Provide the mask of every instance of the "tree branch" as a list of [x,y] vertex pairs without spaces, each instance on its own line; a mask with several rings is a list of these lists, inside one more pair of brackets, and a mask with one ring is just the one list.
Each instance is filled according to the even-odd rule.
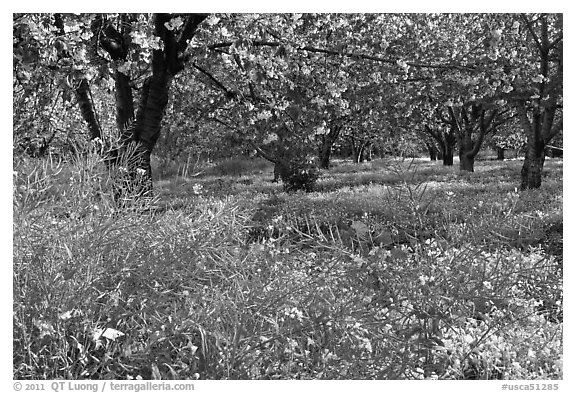
[[203,14],[194,14],[189,16],[186,20],[184,27],[177,44],[178,50],[180,52],[184,52],[188,45],[188,41],[193,37],[199,25],[206,19],[209,14]]
[[201,72],[205,75],[215,84],[222,90],[226,93],[226,97],[231,99],[235,97],[237,95],[236,94],[227,89],[223,84],[214,77],[211,73],[204,69],[196,63],[192,63],[193,67]]
[[539,40],[534,30],[531,22],[530,22],[525,14],[521,14],[521,16],[530,33],[533,38],[538,49],[542,54],[545,54],[544,49]]
[[[397,64],[399,59],[391,59],[378,56],[365,54],[357,52],[341,52],[339,51],[309,46],[303,46],[295,49],[313,53],[319,53],[328,55],[362,59],[391,64]],[[412,62],[409,61],[405,63],[411,67],[420,68],[445,69],[455,69],[463,71],[475,71],[476,67],[457,64],[427,64]],[[252,44],[255,47],[277,47],[283,45],[282,43],[270,41],[253,41]],[[231,42],[224,42],[210,45],[206,48],[213,50],[230,47],[233,43]]]

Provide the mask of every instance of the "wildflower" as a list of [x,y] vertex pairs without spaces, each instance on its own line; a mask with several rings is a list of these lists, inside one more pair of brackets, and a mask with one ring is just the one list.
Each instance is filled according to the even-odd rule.
[[194,184],[193,188],[192,186],[193,192],[194,194],[199,195],[202,189],[203,189],[203,185],[201,184]]

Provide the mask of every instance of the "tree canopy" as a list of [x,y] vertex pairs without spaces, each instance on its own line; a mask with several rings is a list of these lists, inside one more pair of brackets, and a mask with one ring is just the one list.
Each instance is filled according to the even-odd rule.
[[[173,145],[169,154],[199,147],[217,150],[222,141],[243,151],[253,151],[276,163],[289,166],[293,156],[302,161],[318,154],[321,166],[328,167],[330,151],[339,138],[349,138],[355,147],[379,143],[388,147],[424,137],[446,155],[457,144],[462,169],[473,170],[474,158],[485,140],[500,131],[511,120],[525,134],[528,146],[522,188],[539,188],[544,148],[562,129],[562,14],[123,14],[13,14],[14,149],[42,155],[53,145],[63,146],[93,139],[115,146],[116,153],[134,142],[143,157],[137,166],[150,173],[150,157],[163,130]],[[76,135],[77,130],[87,130],[87,138]]]

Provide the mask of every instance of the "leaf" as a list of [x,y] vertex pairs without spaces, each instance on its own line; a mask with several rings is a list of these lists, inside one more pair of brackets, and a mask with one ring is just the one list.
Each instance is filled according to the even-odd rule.
[[115,329],[110,328],[106,328],[102,334],[102,336],[111,340],[114,341],[118,338],[123,336],[126,335],[122,332]]
[[215,16],[216,15],[212,15],[206,19],[206,22],[211,26],[213,26],[217,24],[220,20],[221,19]]
[[353,228],[358,236],[361,237],[365,237],[369,234],[369,230],[368,226],[364,223],[360,221],[353,221],[351,228]]
[[113,341],[125,335],[125,334],[115,329],[111,328],[107,328],[103,329],[95,328],[94,330],[93,341],[97,341],[102,337],[106,338]]
[[173,18],[168,22],[164,22],[166,23],[164,24],[167,29],[171,31],[175,29],[179,29],[184,23],[181,17],[177,16],[179,17]]
[[152,371],[152,379],[157,380],[161,380],[162,378],[162,376],[156,363],[152,363],[151,367]]
[[391,255],[392,259],[401,261],[407,258],[407,256],[408,256],[406,252],[397,247],[396,247],[391,250]]
[[66,244],[63,244],[64,247],[68,256],[69,260],[72,260],[73,258],[73,256],[71,250],[69,248]]
[[385,246],[393,243],[392,235],[391,232],[385,230],[380,233],[373,239],[375,244],[377,245],[381,245]]

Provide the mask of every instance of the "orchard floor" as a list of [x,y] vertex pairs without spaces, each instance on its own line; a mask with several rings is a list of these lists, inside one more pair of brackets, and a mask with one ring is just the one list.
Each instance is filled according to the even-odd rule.
[[119,208],[107,191],[104,174],[89,160],[67,164],[28,160],[14,167],[14,343],[13,374],[16,379],[562,379],[563,311],[562,264],[563,260],[562,159],[546,159],[542,189],[517,191],[522,160],[478,161],[474,173],[464,173],[435,161],[388,159],[359,164],[336,160],[331,170],[323,171],[315,192],[286,194],[279,183],[272,183],[272,168],[256,161],[240,160],[213,165],[189,178],[178,176],[156,180],[154,200]]

